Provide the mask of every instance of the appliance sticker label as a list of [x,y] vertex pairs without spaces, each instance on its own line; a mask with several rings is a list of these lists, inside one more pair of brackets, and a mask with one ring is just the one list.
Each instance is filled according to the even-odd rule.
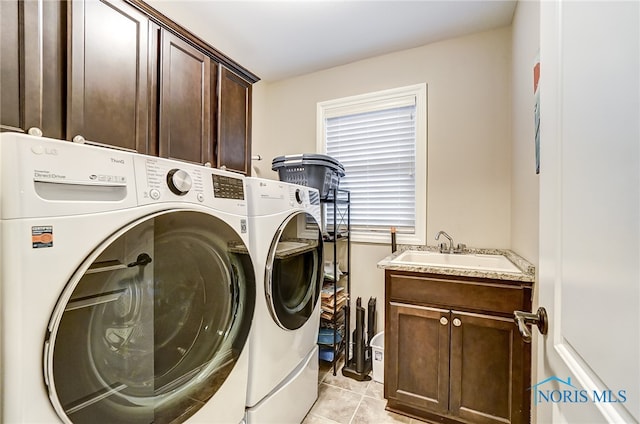
[[33,226],[31,230],[32,232],[32,248],[42,248],[53,247],[53,226]]

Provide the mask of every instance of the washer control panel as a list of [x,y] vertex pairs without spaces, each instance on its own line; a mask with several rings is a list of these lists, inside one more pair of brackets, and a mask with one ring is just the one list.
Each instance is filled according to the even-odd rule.
[[167,159],[142,155],[135,155],[134,159],[138,200],[142,204],[161,202],[187,202],[238,213],[246,214],[245,185],[244,177],[235,175],[230,172]]
[[183,164],[173,160],[141,155],[136,155],[134,159],[136,174],[138,198],[141,203],[153,203],[157,201],[183,201],[201,204],[207,200],[205,179],[207,168],[189,164]]
[[224,198],[242,200],[245,198],[244,191],[244,184],[242,179],[225,175],[214,174],[212,174],[212,179],[214,194],[215,198]]

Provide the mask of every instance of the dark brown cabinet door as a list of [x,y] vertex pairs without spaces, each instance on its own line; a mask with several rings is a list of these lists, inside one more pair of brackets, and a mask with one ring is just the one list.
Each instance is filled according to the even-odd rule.
[[63,138],[63,79],[65,62],[63,53],[64,43],[64,30],[66,15],[63,2],[1,0],[0,8],[0,130],[24,132],[33,127],[41,129],[46,137]]
[[421,409],[446,412],[448,408],[449,396],[449,351],[450,331],[449,327],[450,311],[439,309],[392,302],[389,306],[385,334],[385,396],[391,401],[397,401]]
[[211,59],[191,45],[165,30],[161,30],[161,57],[159,127],[159,156],[203,164],[212,160],[211,114],[211,76],[210,71]]
[[241,78],[225,67],[221,65],[219,88],[219,118],[217,154],[217,166],[249,175],[251,167],[251,106],[251,84]]
[[38,75],[36,71],[39,65],[25,69],[24,65],[25,55],[23,54],[24,48],[37,52],[37,38],[25,41],[25,36],[21,22],[24,18],[26,4],[16,1],[0,1],[0,47],[1,61],[0,86],[2,90],[0,98],[0,123],[3,130],[17,131],[24,132],[34,119],[30,115],[25,120],[25,112],[29,115],[30,106],[29,101],[24,91],[25,86],[38,86]]
[[70,42],[69,51],[70,67],[67,80],[68,92],[67,138],[71,139],[78,134],[88,140],[145,153],[149,152],[148,139],[148,36],[149,20],[145,15],[120,0],[87,0],[70,2]]
[[471,422],[480,423],[519,423],[528,422],[528,413],[523,413],[523,390],[524,384],[522,380],[523,366],[523,350],[522,341],[512,319],[453,311],[451,326],[451,382],[450,405],[451,413]]

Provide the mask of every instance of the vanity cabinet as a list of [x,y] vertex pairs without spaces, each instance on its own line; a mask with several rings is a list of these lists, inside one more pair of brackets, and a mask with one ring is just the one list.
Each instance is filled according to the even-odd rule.
[[513,310],[531,310],[532,283],[390,270],[385,270],[386,299],[385,348],[385,396],[388,400],[387,409],[435,422],[462,423],[528,423],[530,419],[530,346],[524,342],[513,322]]

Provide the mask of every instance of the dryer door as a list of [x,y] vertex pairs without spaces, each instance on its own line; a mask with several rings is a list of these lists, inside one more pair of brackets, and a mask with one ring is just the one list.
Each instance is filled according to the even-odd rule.
[[322,268],[322,236],[319,224],[313,216],[304,212],[297,212],[286,219],[278,230],[272,242],[267,260],[267,265],[265,271],[265,291],[271,315],[279,326],[285,329],[294,330],[303,326],[311,316],[318,302],[321,289],[323,275]]
[[248,336],[255,303],[255,280],[247,249],[239,235],[222,220],[201,212],[172,210],[146,217],[122,229],[99,247],[75,273],[61,297],[50,322],[48,338],[45,344],[45,377],[51,400],[57,412],[66,423],[136,423],[183,422],[215,394],[232,371]]

